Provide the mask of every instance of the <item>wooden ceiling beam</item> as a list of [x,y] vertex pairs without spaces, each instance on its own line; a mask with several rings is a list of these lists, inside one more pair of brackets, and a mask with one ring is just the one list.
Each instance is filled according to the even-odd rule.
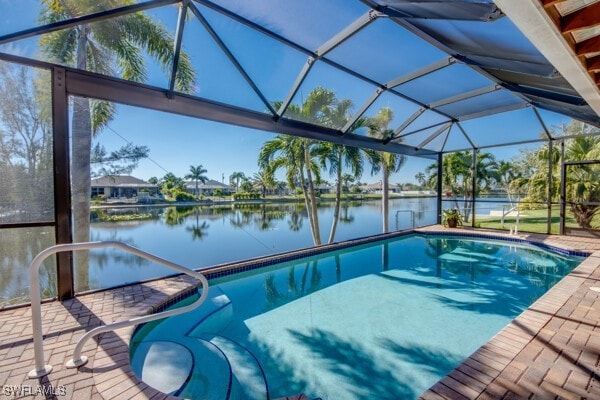
[[600,52],[600,36],[596,36],[576,44],[576,55],[580,56],[592,53]]
[[561,20],[561,33],[566,33],[578,30],[589,28],[600,25],[600,2],[596,2],[562,17]]
[[554,5],[558,3],[564,2],[566,0],[540,0],[540,3],[541,1],[543,7],[546,8],[552,7]]
[[596,56],[586,60],[586,67],[589,72],[600,72],[600,56]]

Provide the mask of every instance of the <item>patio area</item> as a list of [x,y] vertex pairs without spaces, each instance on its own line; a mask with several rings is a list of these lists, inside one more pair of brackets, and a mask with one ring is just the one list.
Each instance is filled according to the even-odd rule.
[[[591,288],[600,287],[600,240],[521,233],[518,238],[571,250],[594,251],[592,255],[481,348],[420,397],[424,399],[481,399],[556,398],[571,399],[598,398],[600,394],[598,382],[600,343],[598,322],[600,318],[600,292]],[[130,399],[160,399],[169,397],[140,382],[129,367],[129,343],[132,327],[99,336],[83,349],[91,361],[79,370],[65,368],[63,363],[71,357],[76,342],[88,329],[137,315],[145,315],[194,285],[187,277],[174,277],[80,296],[63,302],[54,301],[43,305],[45,360],[55,368],[51,374],[39,380],[26,378],[34,363],[30,306],[0,311],[0,384],[3,398]],[[465,229],[460,234],[507,235],[491,231]],[[441,226],[418,229],[425,231],[441,231]]]

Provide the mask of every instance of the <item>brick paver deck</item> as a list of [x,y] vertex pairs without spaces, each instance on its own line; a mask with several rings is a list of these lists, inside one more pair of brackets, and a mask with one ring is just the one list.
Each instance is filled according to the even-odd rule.
[[[592,289],[600,286],[600,240],[526,234],[519,237],[564,248],[596,251],[591,256],[497,335],[423,395],[421,399],[514,399],[527,398],[600,399],[599,367],[600,341],[600,292]],[[34,366],[30,307],[23,307],[0,311],[0,398],[119,399],[165,399],[170,397],[156,391],[138,380],[129,366],[129,341],[133,328],[127,328],[101,335],[87,344],[84,353],[90,361],[78,370],[64,368],[64,362],[71,357],[75,343],[88,330],[96,326],[148,313],[195,283],[187,277],[176,277],[80,296],[62,303],[52,302],[43,305],[45,361],[55,367],[51,374],[41,379],[29,379],[25,376]],[[430,227],[424,230],[439,230],[444,228]]]

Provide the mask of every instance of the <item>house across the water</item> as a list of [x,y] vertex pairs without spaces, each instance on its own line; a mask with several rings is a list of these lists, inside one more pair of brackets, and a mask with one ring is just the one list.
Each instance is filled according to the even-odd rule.
[[157,186],[135,177],[126,175],[120,175],[116,176],[107,176],[91,179],[91,197],[95,198],[103,194],[107,199],[114,198],[127,198],[153,196],[157,195],[158,191]]
[[197,187],[195,181],[190,181],[186,182],[186,190],[187,192],[197,196],[203,195],[206,196],[213,196],[218,189],[220,189],[222,194],[228,196],[235,192],[234,188],[230,186],[215,180],[209,179],[204,183],[198,182]]

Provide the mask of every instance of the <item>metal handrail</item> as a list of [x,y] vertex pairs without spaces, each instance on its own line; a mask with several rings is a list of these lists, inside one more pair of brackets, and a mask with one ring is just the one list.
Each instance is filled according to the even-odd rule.
[[81,351],[86,341],[97,334],[125,327],[156,320],[188,312],[198,307],[206,298],[208,294],[208,281],[204,275],[128,245],[114,241],[107,241],[103,242],[90,242],[63,244],[52,246],[39,253],[32,261],[29,268],[30,282],[30,294],[32,313],[34,351],[35,361],[35,368],[28,373],[29,378],[40,378],[52,372],[52,365],[44,365],[44,358],[41,309],[41,295],[39,285],[39,268],[44,260],[51,255],[61,252],[102,248],[117,248],[154,262],[158,263],[199,280],[203,289],[200,298],[190,305],[159,313],[117,322],[92,329],[80,338],[76,345],[72,359],[66,363],[66,368],[76,368],[83,365],[88,361],[87,357],[81,355]]
[[414,228],[415,226],[415,217],[414,210],[400,210],[396,211],[395,219],[396,221],[396,230],[398,230],[399,224],[399,222],[398,217],[399,213],[405,213],[407,212],[411,214],[411,228]]

